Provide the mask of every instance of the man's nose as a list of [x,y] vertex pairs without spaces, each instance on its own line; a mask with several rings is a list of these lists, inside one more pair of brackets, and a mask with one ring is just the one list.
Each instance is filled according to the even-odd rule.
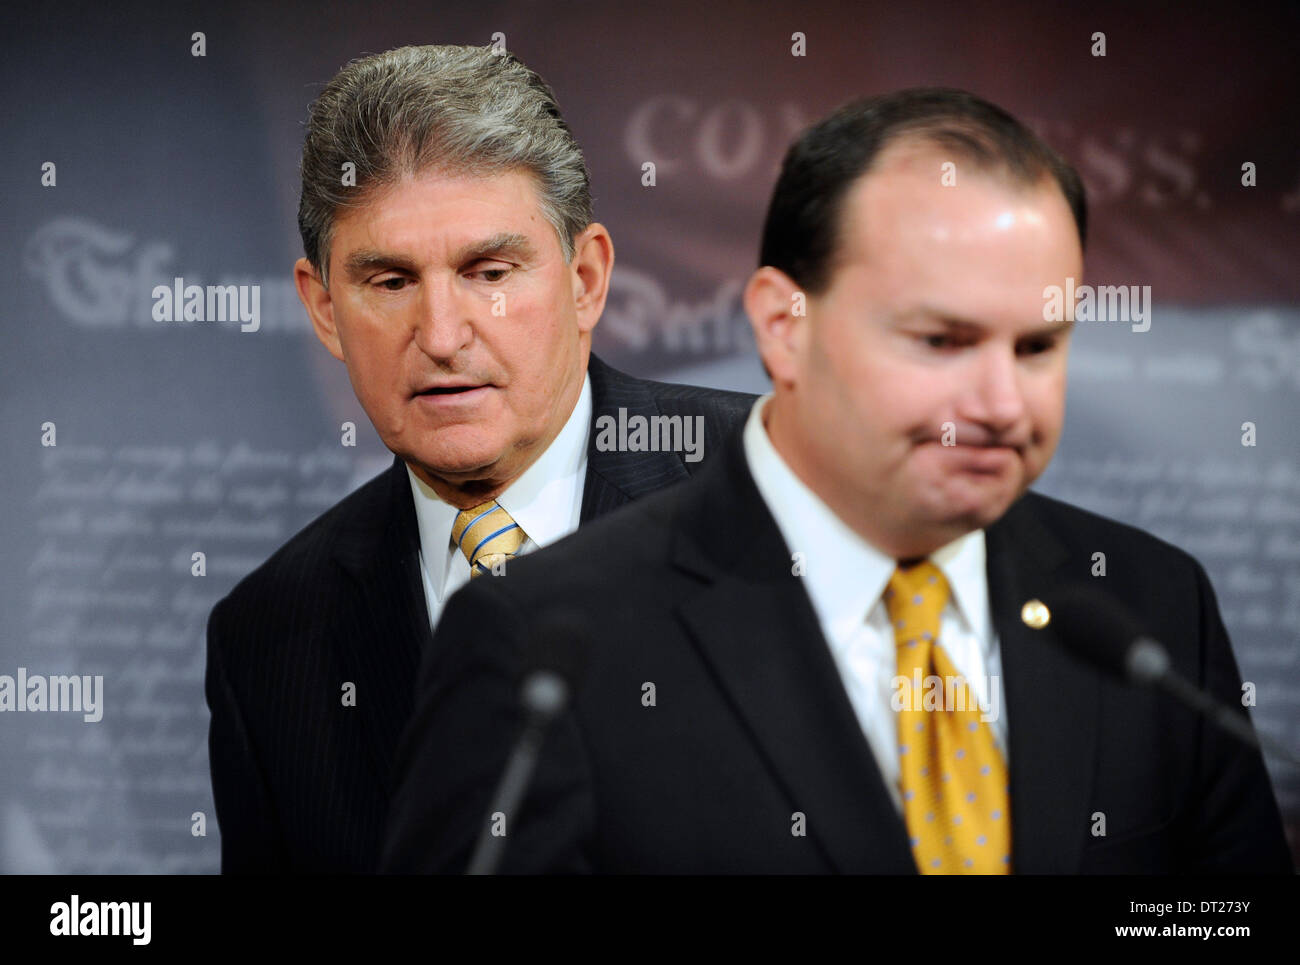
[[1000,345],[987,345],[977,354],[973,382],[966,396],[965,415],[995,430],[1009,429],[1019,423],[1025,416],[1027,408],[1021,379],[1022,375],[1014,348]]
[[463,293],[458,292],[453,281],[425,281],[421,297],[418,301],[415,338],[418,345],[431,358],[443,360],[452,358],[473,340],[473,327],[470,298]]

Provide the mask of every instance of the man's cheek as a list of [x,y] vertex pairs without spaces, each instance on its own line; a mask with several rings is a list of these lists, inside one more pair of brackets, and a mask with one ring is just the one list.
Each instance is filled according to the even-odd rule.
[[550,410],[548,396],[543,387],[536,384],[525,375],[516,372],[507,389],[499,396],[500,408],[500,418],[504,421],[508,420],[515,425],[525,434],[529,434],[545,424],[547,414]]

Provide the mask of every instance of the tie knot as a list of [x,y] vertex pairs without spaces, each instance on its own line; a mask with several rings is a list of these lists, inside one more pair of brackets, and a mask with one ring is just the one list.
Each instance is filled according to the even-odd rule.
[[950,586],[938,566],[927,559],[910,566],[897,566],[889,581],[884,597],[885,605],[896,630],[906,629],[908,624],[918,624],[933,633],[937,632],[939,617],[947,603],[950,595]]
[[469,561],[472,576],[491,571],[493,566],[517,553],[527,537],[519,526],[497,502],[493,500],[461,511],[457,516],[450,537]]

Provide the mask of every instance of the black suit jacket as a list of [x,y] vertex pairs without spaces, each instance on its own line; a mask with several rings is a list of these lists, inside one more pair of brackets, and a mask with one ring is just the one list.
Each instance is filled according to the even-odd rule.
[[[551,725],[530,793],[518,813],[506,815],[505,872],[915,872],[904,823],[884,785],[782,536],[751,479],[738,431],[723,456],[688,484],[639,502],[524,560],[499,579],[475,581],[451,598],[422,669],[415,712],[399,752],[398,779],[382,871],[462,872],[486,817],[492,791],[521,724],[517,682],[530,657],[529,631],[544,614],[567,608],[585,613],[591,651],[576,702]],[[1287,872],[1291,868],[1278,810],[1260,757],[1166,699],[1099,676],[1019,619],[1023,603],[1065,582],[1089,580],[1093,552],[1107,553],[1106,588],[1141,616],[1150,632],[1170,645],[1177,670],[1240,707],[1238,673],[1206,574],[1191,556],[1139,530],[1029,492],[986,532],[988,590],[1001,649],[1009,744],[1014,871],[1021,873],[1134,872]],[[792,834],[796,813],[803,814],[806,835]],[[1105,836],[1094,836],[1098,813],[1105,815]]]
[[[395,458],[394,465],[313,522],[240,583],[214,609],[209,619],[206,694],[211,713],[209,752],[224,871],[373,872],[390,794],[391,758],[412,706],[412,684],[431,635],[419,564],[419,535],[405,463]],[[612,369],[592,355],[589,364],[593,401],[593,421],[580,517],[582,524],[640,496],[682,480],[709,461],[733,426],[743,422],[754,396],[640,380]],[[631,415],[704,416],[704,460],[690,464],[678,453],[598,451],[594,420],[623,408]],[[356,685],[356,706],[342,706],[343,683]]]

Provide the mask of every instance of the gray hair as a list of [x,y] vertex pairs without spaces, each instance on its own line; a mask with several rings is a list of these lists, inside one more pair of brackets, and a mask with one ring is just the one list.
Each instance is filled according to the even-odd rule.
[[[339,209],[365,204],[377,189],[427,171],[485,177],[515,169],[527,170],[536,178],[541,211],[558,234],[566,262],[572,260],[576,236],[592,222],[589,174],[580,148],[561,115],[554,94],[540,77],[510,53],[469,46],[408,46],[351,61],[326,86],[310,107],[301,162],[301,188],[298,223],[306,257],[326,284],[331,241]],[[355,163],[356,187],[343,186],[343,164]]]

